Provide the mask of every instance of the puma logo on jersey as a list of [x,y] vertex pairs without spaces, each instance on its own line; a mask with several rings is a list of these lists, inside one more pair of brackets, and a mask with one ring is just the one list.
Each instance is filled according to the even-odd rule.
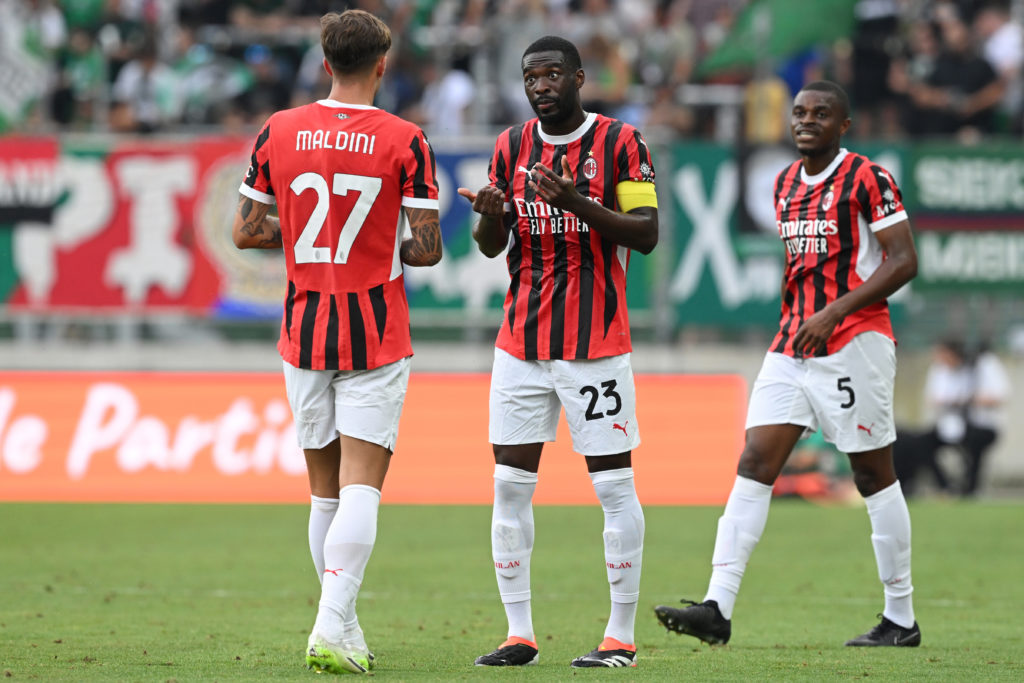
[[340,568],[337,569],[326,569],[324,570],[324,574],[330,573],[336,576],[340,575],[338,574],[344,570]]
[[617,423],[613,423],[613,430],[617,429],[621,431],[628,436],[628,433],[626,428],[628,425],[628,420],[622,425]]
[[870,437],[872,434],[872,430],[874,423],[870,423],[872,424],[867,427],[859,424],[857,425],[857,429],[860,430],[865,431]]

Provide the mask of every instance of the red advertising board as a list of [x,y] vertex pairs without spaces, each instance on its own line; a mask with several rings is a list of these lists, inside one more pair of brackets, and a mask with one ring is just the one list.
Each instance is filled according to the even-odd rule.
[[[300,503],[309,499],[304,462],[297,445],[280,375],[264,373],[17,373],[0,375],[0,501],[104,501]],[[740,376],[638,375],[637,384],[642,445],[633,453],[638,492],[644,504],[723,504],[729,492],[742,443],[746,385]],[[487,439],[487,374],[412,374],[395,454],[384,490],[385,502],[489,504],[493,489],[493,459]],[[537,503],[588,504],[596,502],[582,457],[572,452],[564,420],[556,443],[546,446],[535,498]]]

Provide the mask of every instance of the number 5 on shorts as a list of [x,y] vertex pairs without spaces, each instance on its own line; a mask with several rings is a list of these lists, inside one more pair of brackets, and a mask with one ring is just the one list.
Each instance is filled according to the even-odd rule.
[[837,387],[839,391],[844,392],[848,395],[848,399],[844,402],[840,404],[840,408],[847,409],[851,408],[855,402],[855,394],[853,388],[848,384],[852,381],[850,377],[842,377],[837,380]]

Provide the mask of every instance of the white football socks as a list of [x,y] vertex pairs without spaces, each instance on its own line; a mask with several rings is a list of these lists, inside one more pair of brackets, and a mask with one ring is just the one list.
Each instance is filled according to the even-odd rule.
[[634,627],[639,595],[645,525],[643,511],[636,494],[632,467],[590,473],[594,488],[604,512],[604,529],[603,533],[606,569],[610,588],[611,608],[609,619],[604,635],[627,644],[634,644]]
[[766,524],[773,487],[741,476],[737,476],[722,516],[719,521],[712,562],[713,570],[705,600],[715,600],[723,616],[730,620],[745,569],[751,555],[762,534]]
[[380,494],[378,489],[364,485],[350,485],[341,489],[335,518],[328,530],[324,544],[324,567],[321,598],[314,630],[330,642],[341,643],[346,637],[346,621],[350,631],[355,609],[355,602],[375,541]]
[[338,498],[324,498],[311,495],[311,505],[308,526],[308,534],[309,546],[312,558],[317,575],[318,581],[322,582],[324,567],[324,544],[329,527],[335,516],[338,506]]
[[908,508],[899,481],[864,499],[872,526],[872,537],[879,577],[884,586],[885,606],[882,615],[902,627],[910,628],[915,622],[912,600],[911,567],[911,526]]
[[[322,585],[324,569],[324,544],[328,530],[335,517],[338,506],[338,498],[324,498],[311,495],[311,506],[308,529],[309,545],[318,580]],[[345,624],[346,641],[362,641],[365,645],[354,604],[352,609],[347,611],[348,615]]]
[[538,477],[536,473],[502,465],[496,465],[494,473],[494,499],[491,531],[492,553],[499,592],[504,605],[508,622],[508,637],[517,636],[531,641],[535,640],[531,612],[530,559],[534,543],[534,526],[532,500]]

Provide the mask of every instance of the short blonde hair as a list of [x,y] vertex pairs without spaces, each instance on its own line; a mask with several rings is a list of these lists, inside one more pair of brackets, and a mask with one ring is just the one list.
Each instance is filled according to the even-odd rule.
[[321,18],[321,43],[325,57],[335,73],[347,75],[360,73],[368,69],[391,48],[392,41],[390,29],[381,19],[363,10],[353,9],[338,13],[328,13]]

